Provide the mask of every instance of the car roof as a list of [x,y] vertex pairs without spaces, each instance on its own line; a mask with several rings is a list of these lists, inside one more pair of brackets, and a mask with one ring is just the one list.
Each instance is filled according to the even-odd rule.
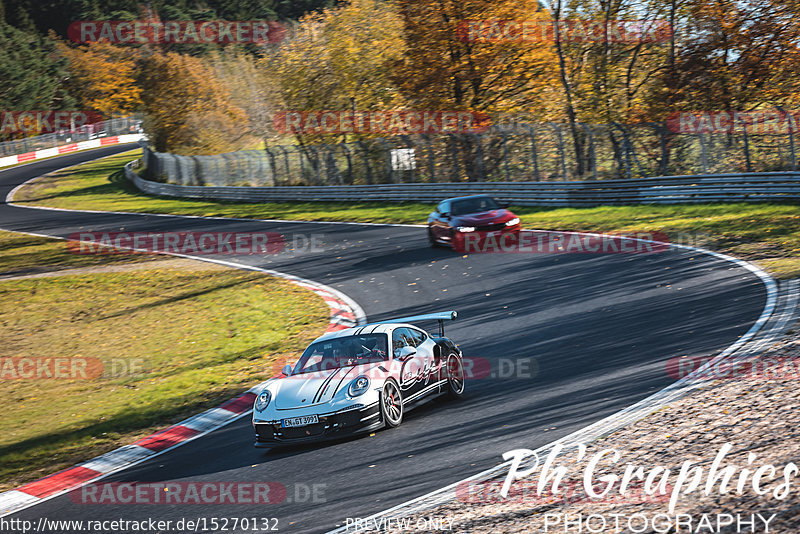
[[395,329],[402,327],[411,327],[427,333],[426,330],[410,323],[379,323],[359,326],[326,333],[314,340],[313,344],[320,341],[361,334],[390,333]]
[[460,200],[464,199],[483,198],[494,198],[490,195],[486,194],[477,194],[475,195],[471,195],[465,196],[455,197],[444,199],[440,202],[449,201]]

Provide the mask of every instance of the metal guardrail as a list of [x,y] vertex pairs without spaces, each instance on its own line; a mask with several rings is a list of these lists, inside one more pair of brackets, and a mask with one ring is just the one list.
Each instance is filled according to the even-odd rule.
[[89,140],[121,135],[125,135],[143,133],[141,118],[133,116],[111,119],[96,123],[84,125],[73,130],[67,130],[15,140],[0,142],[0,157],[12,156]]
[[320,201],[343,201],[410,202],[435,203],[445,198],[475,194],[490,194],[499,200],[521,206],[554,206],[585,207],[601,205],[701,203],[713,202],[800,202],[800,172],[775,172],[744,174],[698,175],[616,180],[559,182],[492,182],[388,184],[359,185],[251,187],[243,186],[197,186],[160,183],[144,179],[135,172],[131,161],[125,168],[126,175],[142,192],[160,196],[225,201],[257,202]]
[[413,183],[483,182],[551,182],[555,181],[629,179],[646,177],[787,171],[799,171],[794,131],[739,131],[727,133],[679,133],[670,130],[665,124],[579,124],[574,136],[565,124],[512,123],[494,125],[482,133],[451,133],[403,135],[338,143],[271,146],[261,149],[206,156],[182,156],[145,150],[144,157],[149,178],[155,181],[186,185],[219,186],[326,186]]

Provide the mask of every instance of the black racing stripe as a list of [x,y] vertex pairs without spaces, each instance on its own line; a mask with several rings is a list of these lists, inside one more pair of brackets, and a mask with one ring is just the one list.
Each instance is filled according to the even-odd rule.
[[338,367],[334,372],[329,375],[329,377],[324,380],[317,392],[312,400],[312,404],[318,402],[321,398],[324,390],[327,385],[333,378],[337,374],[340,369]]
[[343,373],[342,376],[333,393],[333,395],[337,395],[335,394],[338,393],[339,389],[340,388],[342,383],[345,379],[349,373],[349,372],[353,370],[356,366],[354,364],[354,366],[347,370],[347,372]]

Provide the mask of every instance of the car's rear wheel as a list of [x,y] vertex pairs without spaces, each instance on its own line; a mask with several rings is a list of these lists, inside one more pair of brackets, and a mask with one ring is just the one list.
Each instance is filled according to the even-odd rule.
[[449,398],[457,399],[462,397],[465,389],[465,373],[462,358],[458,356],[455,352],[450,352],[447,357],[446,363],[447,377],[447,394]]
[[402,423],[403,417],[403,403],[402,394],[396,383],[392,380],[387,380],[383,388],[381,395],[381,411],[384,423],[389,428],[393,428],[398,426]]

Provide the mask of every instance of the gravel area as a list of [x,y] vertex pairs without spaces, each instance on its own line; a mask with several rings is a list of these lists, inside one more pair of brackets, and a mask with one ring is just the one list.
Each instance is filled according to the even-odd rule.
[[[508,500],[501,499],[497,494],[504,480],[459,487],[456,500],[406,519],[405,527],[382,529],[389,532],[449,531],[463,533],[600,532],[774,532],[794,534],[800,532],[800,475],[789,473],[790,488],[785,499],[778,499],[772,494],[784,480],[784,467],[791,463],[800,463],[800,322],[757,357],[760,365],[737,378],[711,380],[687,396],[633,424],[589,445],[583,460],[578,463],[575,449],[558,455],[555,464],[568,468],[561,487],[567,489],[566,495],[535,494],[544,457],[533,474],[513,484]],[[645,476],[658,465],[671,470],[667,495],[647,495],[634,483],[624,499],[618,494],[619,481],[605,499],[590,500],[583,490],[583,476],[588,460],[604,448],[619,451],[620,460],[613,464],[606,456],[594,471],[597,477],[610,474],[622,476],[628,464],[644,467]],[[704,469],[699,488],[691,493],[679,495],[673,510],[669,510],[669,500],[682,465],[687,460]],[[719,467],[737,466],[728,492],[721,496],[719,479],[707,496],[704,490],[711,464],[726,442],[732,446]],[[758,495],[752,485],[752,473],[765,464],[776,466],[776,476],[765,475],[759,488],[769,492]],[[736,484],[744,469],[748,469],[742,493],[736,493]],[[764,361],[775,362],[765,372]],[[597,491],[607,484],[597,480]],[[767,528],[761,518],[757,514],[770,521]],[[676,515],[682,523],[676,528]],[[375,530],[373,525],[363,530]]]

